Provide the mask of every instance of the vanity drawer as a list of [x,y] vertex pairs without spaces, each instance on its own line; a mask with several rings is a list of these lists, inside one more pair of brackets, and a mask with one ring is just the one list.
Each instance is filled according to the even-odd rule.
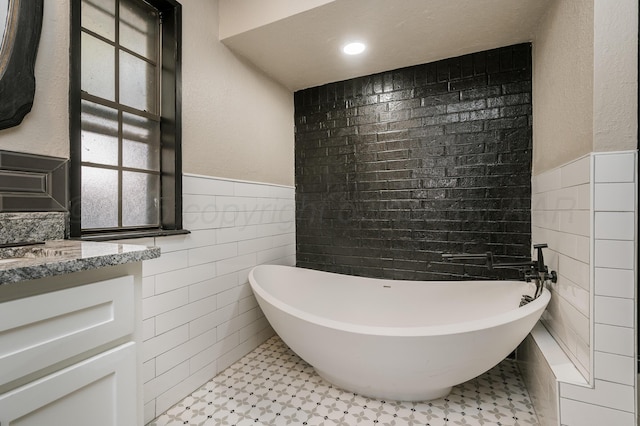
[[136,426],[136,343],[130,342],[51,374],[6,393],[0,395],[0,425],[40,426],[44,425],[59,426]]
[[134,277],[130,275],[7,302],[0,304],[0,386],[59,363],[133,333],[135,324]]

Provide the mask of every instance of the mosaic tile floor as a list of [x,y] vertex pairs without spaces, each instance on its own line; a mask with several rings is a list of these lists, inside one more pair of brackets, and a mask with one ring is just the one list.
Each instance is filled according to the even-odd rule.
[[198,390],[152,422],[151,426],[196,425],[202,426],[235,425],[332,425],[346,426],[357,425],[394,426],[509,425],[539,425],[530,400],[514,360],[506,360],[478,378],[454,387],[450,395],[442,399],[418,403],[386,401],[367,398],[334,387],[320,378],[311,367],[291,351],[276,335],[225,370]]

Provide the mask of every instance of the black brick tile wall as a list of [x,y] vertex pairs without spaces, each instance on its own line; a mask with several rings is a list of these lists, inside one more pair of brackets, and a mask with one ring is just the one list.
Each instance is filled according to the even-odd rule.
[[503,270],[490,271],[471,262],[442,262],[441,253],[481,253],[492,251],[500,262],[530,259],[531,102],[531,44],[522,44],[306,89],[295,93],[295,158],[297,266],[363,276],[418,280],[478,278],[518,278],[518,272]]

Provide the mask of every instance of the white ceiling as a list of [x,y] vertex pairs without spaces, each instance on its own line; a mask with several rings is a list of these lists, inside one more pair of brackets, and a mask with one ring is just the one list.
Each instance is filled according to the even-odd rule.
[[[327,83],[423,63],[532,40],[536,25],[552,0],[336,0],[315,8],[223,38],[222,42],[239,55],[244,57],[274,79],[293,91]],[[364,54],[354,57],[344,55],[340,48],[350,40],[364,41],[368,47]]]

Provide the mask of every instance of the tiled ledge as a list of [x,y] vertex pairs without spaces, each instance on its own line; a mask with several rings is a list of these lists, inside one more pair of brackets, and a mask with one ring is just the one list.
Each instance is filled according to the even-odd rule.
[[523,378],[535,409],[541,426],[558,426],[560,422],[559,398],[561,383],[571,383],[577,387],[585,389],[590,389],[587,382],[573,363],[542,323],[538,322],[518,350],[518,359]]
[[547,362],[557,381],[582,386],[588,386],[588,383],[575,366],[556,341],[542,324],[539,321],[532,330],[531,335],[540,350],[543,354]]

